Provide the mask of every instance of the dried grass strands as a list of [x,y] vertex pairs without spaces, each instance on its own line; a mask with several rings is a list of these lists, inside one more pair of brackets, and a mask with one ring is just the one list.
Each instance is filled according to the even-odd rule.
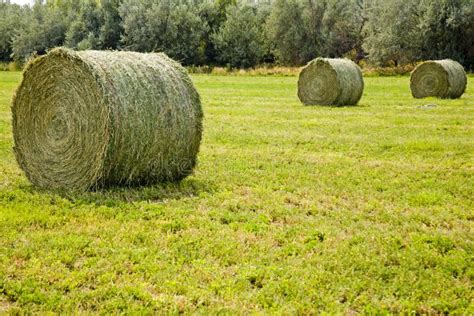
[[338,59],[318,58],[306,64],[308,65],[301,71],[298,82],[298,96],[302,103],[306,105],[353,105],[357,104],[362,95],[364,87],[364,83],[361,70],[355,63],[347,59]]
[[202,134],[202,111],[199,96],[184,68],[163,54],[145,54],[129,52],[73,51],[58,47],[45,56],[39,57],[28,64],[12,105],[13,120],[14,150],[20,166],[33,184],[39,187],[49,189],[82,190],[113,185],[139,185],[179,180],[190,174],[195,165]]
[[453,99],[461,97],[466,88],[467,82],[466,74],[462,66],[456,61],[445,59],[446,60],[427,61],[417,66],[411,74],[410,83],[410,87],[413,97],[418,98],[430,97],[447,98]]

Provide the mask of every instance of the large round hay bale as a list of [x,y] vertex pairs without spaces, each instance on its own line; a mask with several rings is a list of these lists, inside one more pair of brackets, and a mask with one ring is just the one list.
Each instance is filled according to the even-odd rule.
[[413,97],[418,98],[430,97],[447,98],[453,99],[458,98],[463,94],[466,88],[467,82],[466,74],[462,66],[456,61],[445,59],[446,60],[427,61],[422,63],[415,68],[411,75],[410,82],[410,87]]
[[13,119],[14,150],[20,166],[33,184],[41,188],[67,190],[85,190],[114,185],[128,186],[149,184],[165,181],[177,181],[189,175],[195,165],[202,132],[202,111],[199,96],[184,68],[163,54],[145,54],[130,52],[73,51],[57,47],[49,53],[30,62],[25,69],[22,82],[18,89],[12,105]]
[[347,59],[339,59],[317,58],[306,65],[299,75],[298,86],[298,96],[302,103],[306,105],[353,105],[357,104],[362,95],[364,87],[364,83],[361,70],[355,63]]

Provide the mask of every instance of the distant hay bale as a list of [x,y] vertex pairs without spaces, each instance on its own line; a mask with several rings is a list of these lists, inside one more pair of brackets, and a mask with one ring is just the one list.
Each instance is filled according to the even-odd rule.
[[14,149],[18,163],[32,183],[40,188],[81,191],[113,185],[131,186],[149,184],[165,181],[177,181],[189,175],[195,165],[202,134],[202,111],[199,96],[184,68],[163,54],[145,54],[130,52],[72,51],[58,47],[45,56],[39,57],[28,64],[12,104]]
[[466,88],[467,82],[466,74],[462,66],[456,61],[445,59],[446,60],[427,61],[417,66],[411,74],[410,83],[410,87],[413,97],[418,98],[432,97],[445,98],[449,98],[453,99],[461,97]]
[[347,59],[336,59],[318,58],[308,63],[300,73],[298,83],[298,96],[302,103],[306,105],[353,105],[357,104],[362,95],[364,87],[364,83],[361,70],[355,63]]

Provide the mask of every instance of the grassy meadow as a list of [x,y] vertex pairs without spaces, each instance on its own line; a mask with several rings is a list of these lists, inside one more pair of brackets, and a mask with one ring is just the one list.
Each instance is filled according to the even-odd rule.
[[12,152],[10,99],[21,78],[20,72],[0,72],[0,312],[130,312],[246,314],[250,313],[309,314],[320,312],[355,314],[414,312],[422,314],[474,314],[473,280],[474,276],[474,77],[470,76],[466,93],[459,100],[413,99],[410,94],[408,77],[366,77],[364,96],[357,107],[304,107],[296,97],[296,77],[192,75],[201,96],[205,113],[204,134],[198,166],[194,174],[181,183],[131,189],[118,188],[100,192],[64,195],[40,191],[31,186],[18,167]]

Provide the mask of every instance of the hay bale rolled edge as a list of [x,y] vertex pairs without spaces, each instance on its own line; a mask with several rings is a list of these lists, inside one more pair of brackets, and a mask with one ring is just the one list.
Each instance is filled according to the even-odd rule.
[[364,87],[364,83],[361,70],[355,63],[347,59],[340,59],[318,58],[309,62],[300,73],[298,81],[298,96],[302,103],[306,105],[356,105],[362,96]]
[[179,180],[190,174],[196,163],[202,132],[202,111],[199,96],[184,68],[163,54],[145,54],[129,52],[108,52],[92,51],[74,52],[61,47],[31,62],[26,68],[23,79],[12,102],[14,150],[20,166],[33,184],[42,188],[53,189],[82,190],[113,185],[134,185]]
[[413,97],[418,98],[430,97],[447,98],[455,99],[461,97],[465,91],[467,84],[467,77],[462,65],[455,61],[448,59],[443,60],[425,61],[416,67],[411,74],[410,81],[410,87]]

